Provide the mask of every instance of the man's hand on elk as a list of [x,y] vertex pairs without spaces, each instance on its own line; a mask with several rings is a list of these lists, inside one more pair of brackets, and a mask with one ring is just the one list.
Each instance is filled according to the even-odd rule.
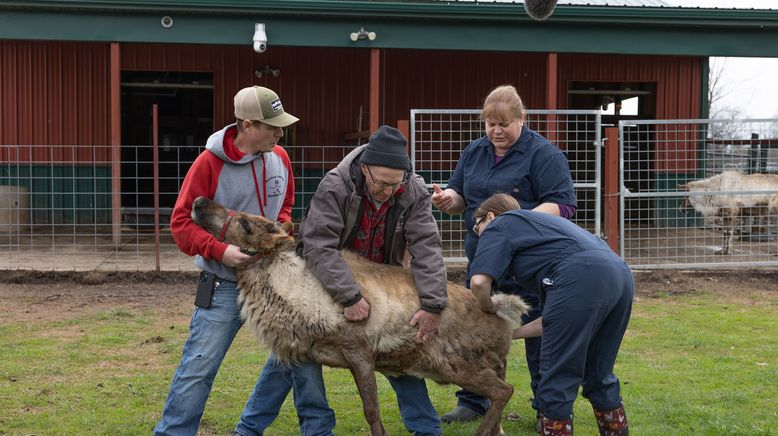
[[433,337],[437,333],[437,329],[439,322],[440,315],[422,310],[418,310],[409,323],[413,326],[419,325],[417,336],[416,338],[424,342]]
[[344,308],[344,315],[347,320],[354,322],[362,321],[368,317],[370,312],[370,305],[363,297],[354,304],[350,306]]

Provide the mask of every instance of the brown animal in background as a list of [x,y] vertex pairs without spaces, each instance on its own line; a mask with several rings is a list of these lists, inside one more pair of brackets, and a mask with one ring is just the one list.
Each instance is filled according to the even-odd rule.
[[505,382],[506,362],[513,331],[529,308],[519,297],[510,295],[495,296],[498,315],[484,313],[470,290],[452,283],[448,283],[448,306],[441,315],[438,334],[424,343],[416,338],[417,329],[408,323],[420,306],[411,273],[401,267],[374,263],[348,252],[343,253],[364,296],[371,304],[370,318],[363,322],[349,322],[343,315],[343,307],[332,298],[308,269],[305,260],[293,251],[294,241],[284,228],[262,217],[231,211],[202,196],[193,202],[192,219],[208,231],[247,252],[255,252],[265,255],[260,261],[238,270],[242,317],[258,339],[266,344],[284,361],[314,361],[328,366],[348,368],[352,372],[363,403],[363,410],[373,435],[387,434],[380,420],[375,370],[390,375],[409,375],[431,379],[440,383],[452,383],[488,398],[492,404],[476,433],[480,435],[499,434],[502,411],[513,393],[513,386]]
[[[734,171],[725,171],[718,175],[678,185],[679,189],[693,193],[704,192],[712,192],[708,195],[690,195],[681,202],[679,209],[684,213],[688,213],[692,208],[703,215],[707,223],[720,219],[725,236],[723,246],[716,254],[730,254],[734,253],[733,244],[736,238],[736,229],[745,216],[756,217],[769,217],[778,212],[778,175],[760,174],[744,174]],[[765,192],[734,194],[718,194],[719,191],[727,192],[732,191],[765,191]]]

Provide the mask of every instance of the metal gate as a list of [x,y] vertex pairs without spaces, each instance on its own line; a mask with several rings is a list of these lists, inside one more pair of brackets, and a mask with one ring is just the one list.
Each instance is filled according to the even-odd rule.
[[[601,211],[601,119],[598,111],[586,110],[528,110],[525,125],[539,133],[561,148],[567,156],[578,201],[578,209],[573,220],[576,224],[596,234],[600,235]],[[411,154],[415,172],[424,177],[430,191],[433,182],[445,187],[462,151],[469,143],[485,134],[479,110],[413,109],[411,113],[410,129]],[[444,256],[448,262],[466,262],[463,243],[466,230],[462,215],[450,215],[434,210],[444,247]]]
[[[634,269],[778,266],[778,177],[759,177],[759,185],[720,185],[720,179],[741,180],[740,174],[778,174],[778,139],[764,139],[778,137],[778,120],[755,120],[663,120],[621,121],[619,125],[621,194],[620,198],[621,234],[621,255]],[[706,179],[687,190],[689,181]]]

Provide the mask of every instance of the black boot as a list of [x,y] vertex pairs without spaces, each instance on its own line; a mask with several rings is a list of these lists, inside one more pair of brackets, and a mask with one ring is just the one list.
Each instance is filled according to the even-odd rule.
[[440,417],[442,423],[462,423],[472,421],[482,417],[482,415],[475,411],[467,407],[463,406],[457,406],[449,412],[445,414]]

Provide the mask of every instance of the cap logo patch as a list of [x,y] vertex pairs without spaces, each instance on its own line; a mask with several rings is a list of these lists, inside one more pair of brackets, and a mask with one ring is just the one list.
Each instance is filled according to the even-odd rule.
[[271,102],[271,106],[274,112],[276,112],[282,109],[282,105],[280,99],[277,99]]

